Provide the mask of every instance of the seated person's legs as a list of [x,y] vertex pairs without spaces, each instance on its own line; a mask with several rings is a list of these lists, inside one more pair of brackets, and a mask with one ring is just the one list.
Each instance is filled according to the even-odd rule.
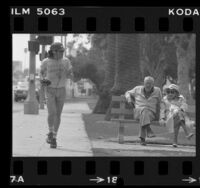
[[147,125],[147,137],[152,138],[152,137],[156,137],[150,126],[151,125]]
[[178,116],[175,116],[174,119],[174,131],[173,146],[176,147],[177,147],[178,141],[178,136],[180,125],[180,121]]
[[143,125],[146,125],[147,137],[155,137],[155,136],[150,126],[150,122],[154,120],[152,119],[155,119],[155,117],[152,111],[148,110],[149,109],[144,109],[141,114],[141,119],[142,117],[141,121]]
[[180,125],[183,129],[185,133],[187,139],[190,139],[193,135],[194,137],[194,133],[189,133],[184,120],[181,120],[180,123]]
[[144,145],[146,144],[144,144],[145,142],[146,134],[150,134],[151,130],[152,131],[150,127],[150,122],[152,121],[153,115],[150,113],[152,112],[147,109],[143,108],[144,109],[140,109],[140,126],[139,137],[141,140],[141,144]]

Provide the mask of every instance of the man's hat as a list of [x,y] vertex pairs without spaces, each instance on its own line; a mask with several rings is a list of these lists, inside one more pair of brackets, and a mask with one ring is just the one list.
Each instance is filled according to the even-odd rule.
[[64,51],[65,50],[62,43],[58,42],[53,43],[50,47],[50,50],[53,51]]
[[174,84],[170,84],[168,87],[169,89],[173,89],[177,91],[179,94],[179,86],[178,86]]

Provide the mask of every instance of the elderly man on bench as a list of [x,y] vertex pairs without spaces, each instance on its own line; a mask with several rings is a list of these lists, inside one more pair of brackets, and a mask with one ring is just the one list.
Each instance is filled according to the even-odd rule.
[[154,86],[154,78],[149,76],[144,78],[144,85],[134,87],[133,89],[128,91],[125,93],[125,97],[128,103],[134,107],[134,119],[139,120],[140,124],[139,138],[141,139],[141,145],[146,145],[145,138],[146,140],[146,136],[149,137],[155,137],[155,136],[150,126],[151,122],[157,120],[159,112],[157,108],[160,103],[162,98],[162,94],[160,88]]

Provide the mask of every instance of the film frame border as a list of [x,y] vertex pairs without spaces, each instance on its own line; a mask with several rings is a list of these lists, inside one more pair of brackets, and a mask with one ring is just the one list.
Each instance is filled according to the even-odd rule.
[[[73,185],[77,183],[77,179],[81,180],[78,185],[94,185],[94,183],[88,182],[89,178],[96,177],[113,177],[117,176],[119,181],[116,184],[133,185],[156,185],[161,185],[165,184],[170,185],[184,185],[187,183],[181,182],[181,178],[190,176],[195,178],[199,177],[200,172],[198,168],[200,153],[199,149],[200,145],[198,141],[199,137],[199,127],[196,128],[196,157],[163,157],[160,159],[156,157],[80,157],[11,157],[11,174],[17,176],[23,175],[25,181],[23,184],[34,185],[34,184],[47,185]],[[120,11],[120,7],[108,8],[102,7],[98,8],[66,7],[70,10],[66,16],[40,16],[33,14],[26,16],[10,16],[10,36],[13,33],[60,33],[121,33],[196,33],[196,70],[199,70],[198,63],[200,59],[200,55],[197,53],[200,46],[200,30],[199,17],[194,17],[178,16],[170,17],[167,13],[167,7],[158,8],[148,7],[149,8],[139,7],[124,7],[125,12]],[[68,28],[63,27],[64,23],[70,23]],[[196,114],[198,111],[198,107],[196,104]],[[145,184],[141,184],[141,181],[145,180]],[[196,121],[198,124],[198,116],[196,116]],[[177,180],[173,179],[175,174]],[[32,10],[38,7],[31,7]],[[104,165],[104,169],[99,168]],[[30,173],[29,169],[34,169]],[[149,172],[148,169],[154,169]],[[100,185],[109,185],[103,183]],[[130,180],[134,178],[134,182]],[[53,8],[47,6],[46,8]],[[103,15],[100,14],[104,11]],[[130,168],[132,169],[127,172]],[[197,89],[198,92],[198,84]]]

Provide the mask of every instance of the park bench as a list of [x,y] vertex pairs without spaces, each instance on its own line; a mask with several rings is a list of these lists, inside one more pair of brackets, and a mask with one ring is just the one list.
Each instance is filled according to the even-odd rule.
[[[111,121],[117,123],[119,127],[118,132],[118,142],[121,144],[125,143],[124,142],[124,133],[125,127],[126,125],[135,123],[139,124],[139,121],[134,119],[133,109],[131,108],[130,107],[127,102],[124,95],[120,95],[122,96],[112,96],[112,100],[111,115]],[[157,115],[156,120],[151,122],[151,125],[157,126],[161,126],[159,123],[159,116],[160,106],[158,103],[157,108]],[[195,108],[193,107],[194,108],[190,108],[188,112],[187,111],[188,115],[193,117],[195,113]],[[117,108],[115,104],[118,103]]]

